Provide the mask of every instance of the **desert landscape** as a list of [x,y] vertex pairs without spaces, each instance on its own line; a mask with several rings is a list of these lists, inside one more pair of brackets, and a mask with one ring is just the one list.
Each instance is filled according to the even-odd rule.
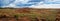
[[42,9],[30,8],[12,8],[14,9],[10,8],[3,8],[5,9],[0,9],[0,21],[60,21],[60,9]]

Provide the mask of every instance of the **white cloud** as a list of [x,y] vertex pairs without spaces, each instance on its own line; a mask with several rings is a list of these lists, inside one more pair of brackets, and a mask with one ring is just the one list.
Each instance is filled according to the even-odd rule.
[[[60,8],[60,4],[45,4],[43,1],[41,2],[40,3],[36,5],[32,5],[31,8]],[[55,1],[57,0],[53,0]]]
[[60,4],[42,4],[44,5],[34,6],[31,8],[60,8]]
[[[29,6],[30,8],[60,8],[60,4],[44,4],[44,2],[42,1],[39,3],[35,5]],[[21,3],[24,3],[24,4],[27,3],[29,0],[15,0],[15,2],[10,4],[8,6],[5,7],[14,7],[14,8],[21,8],[16,6],[17,3],[21,2]],[[53,2],[58,1],[58,0],[55,0]],[[31,3],[29,3],[30,5]],[[60,0],[59,0],[60,1]]]
[[8,6],[13,7],[17,7],[16,4],[23,3],[24,4],[28,2],[30,0],[15,0],[14,2],[8,5]]
[[14,4],[21,3],[26,3],[30,0],[15,0]]

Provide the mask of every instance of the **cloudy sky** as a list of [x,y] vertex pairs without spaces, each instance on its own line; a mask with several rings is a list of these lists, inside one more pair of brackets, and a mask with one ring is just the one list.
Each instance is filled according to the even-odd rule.
[[37,8],[60,8],[60,0],[0,0],[0,6],[3,7],[12,7],[16,8],[25,7]]

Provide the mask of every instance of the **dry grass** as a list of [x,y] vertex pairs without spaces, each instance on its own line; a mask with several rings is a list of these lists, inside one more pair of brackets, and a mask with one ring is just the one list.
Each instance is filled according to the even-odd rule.
[[48,21],[49,20],[50,21],[54,21],[56,16],[56,13],[59,11],[55,9],[38,9],[26,8],[19,8],[17,9],[0,9],[0,15],[4,15],[12,17],[11,16],[13,17],[15,15],[18,17],[26,17],[26,16],[30,18],[34,18],[43,19],[44,18]]

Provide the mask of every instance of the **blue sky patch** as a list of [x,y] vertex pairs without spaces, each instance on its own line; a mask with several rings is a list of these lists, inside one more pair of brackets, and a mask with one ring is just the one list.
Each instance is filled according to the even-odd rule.
[[0,0],[0,6],[3,6],[1,7],[5,6],[6,8],[6,6],[13,7],[18,7],[25,6],[29,7],[30,6],[34,6],[39,5],[37,6],[42,5],[46,4],[44,5],[49,4],[60,4],[60,0]]

